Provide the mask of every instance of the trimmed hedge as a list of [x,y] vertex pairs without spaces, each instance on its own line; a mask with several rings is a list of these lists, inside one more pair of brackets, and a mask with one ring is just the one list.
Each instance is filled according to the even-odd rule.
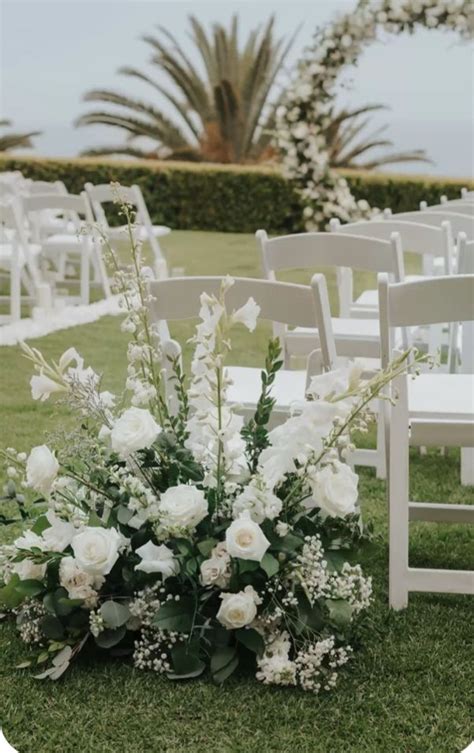
[[[300,202],[292,187],[275,168],[176,162],[148,162],[83,158],[71,159],[48,159],[5,156],[0,158],[0,170],[20,170],[26,177],[36,180],[62,180],[72,194],[80,192],[87,181],[97,184],[117,181],[125,185],[140,184],[153,222],[184,230],[207,230],[237,232],[253,232],[261,226],[272,233],[298,232],[303,229]],[[366,199],[373,207],[391,207],[394,212],[417,209],[421,199],[436,204],[443,193],[454,199],[459,196],[461,187],[474,185],[461,180],[351,171],[343,171],[357,199]]]

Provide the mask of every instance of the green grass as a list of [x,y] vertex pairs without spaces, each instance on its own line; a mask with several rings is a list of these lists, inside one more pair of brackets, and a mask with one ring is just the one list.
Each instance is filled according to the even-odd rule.
[[[26,651],[9,622],[0,628],[0,721],[8,741],[22,753],[239,753],[289,753],[294,750],[311,753],[459,753],[473,737],[469,705],[472,688],[472,604],[467,597],[412,595],[407,611],[395,614],[387,609],[387,522],[384,484],[369,469],[361,472],[360,492],[364,517],[374,522],[378,541],[362,555],[365,569],[373,575],[376,597],[362,632],[362,643],[334,694],[316,698],[298,691],[267,688],[246,677],[237,677],[220,689],[205,681],[175,684],[154,675],[137,671],[128,664],[79,662],[59,683],[41,683],[14,668]],[[66,419],[65,409],[31,402],[29,391],[30,368],[17,348],[0,348],[0,444],[25,449],[44,441],[49,431]],[[251,236],[176,232],[166,241],[172,265],[185,267],[188,274],[258,274],[254,241]],[[93,367],[105,372],[105,385],[120,391],[124,376],[126,337],[119,332],[118,319],[109,317],[91,325],[53,334],[36,343],[47,356],[56,356],[73,344]],[[413,525],[410,557],[413,565],[458,568],[473,567],[473,542],[467,527],[424,524]],[[424,458],[412,452],[412,498],[472,502],[472,491],[459,486],[459,452],[449,451],[444,458],[433,450]],[[263,326],[254,337],[236,337],[234,362],[251,365],[259,364],[269,329]],[[175,330],[180,339],[189,336],[191,329],[187,324]],[[357,289],[374,281],[360,275],[356,281]],[[15,535],[12,529],[2,532],[5,541]],[[291,278],[304,281],[302,273]]]

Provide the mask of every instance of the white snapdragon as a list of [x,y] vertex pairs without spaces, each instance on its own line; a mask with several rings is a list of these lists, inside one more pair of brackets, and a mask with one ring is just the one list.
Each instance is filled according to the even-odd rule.
[[234,518],[238,518],[243,511],[248,511],[252,520],[260,525],[266,518],[271,520],[279,516],[282,509],[282,501],[266,485],[264,480],[257,476],[253,478],[240,494],[235,499],[232,510]]
[[135,566],[135,570],[142,571],[146,573],[161,573],[163,576],[163,580],[171,576],[176,575],[179,571],[179,564],[171,549],[164,545],[157,546],[151,540],[137,549],[136,553],[142,560]]
[[37,491],[47,495],[50,491],[59,470],[59,464],[53,452],[45,445],[41,445],[33,448],[31,451],[26,464],[26,475],[28,485]]

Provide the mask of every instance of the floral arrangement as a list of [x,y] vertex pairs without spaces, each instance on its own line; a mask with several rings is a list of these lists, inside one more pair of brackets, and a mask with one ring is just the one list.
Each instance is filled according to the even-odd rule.
[[350,190],[346,180],[330,167],[329,156],[324,135],[334,98],[338,76],[345,66],[356,64],[364,48],[375,40],[380,29],[396,35],[405,31],[412,33],[419,27],[434,29],[445,29],[457,32],[462,38],[469,39],[473,37],[472,4],[467,0],[361,0],[354,11],[340,16],[330,25],[316,31],[312,45],[306,51],[299,65],[297,77],[277,111],[275,143],[282,156],[284,174],[295,184],[303,203],[303,214],[307,230],[315,230],[324,227],[333,216],[343,221],[355,220],[368,216],[371,211],[366,200],[356,201]]
[[[125,314],[121,327],[131,335],[128,350],[128,377],[121,397],[101,389],[101,378],[72,347],[50,364],[37,349],[22,346],[34,369],[31,386],[33,400],[58,399],[78,414],[77,429],[57,435],[27,453],[5,450],[7,511],[2,523],[24,522],[24,532],[11,544],[0,547],[0,606],[16,617],[19,633],[32,652],[19,667],[42,667],[37,677],[57,680],[81,651],[104,651],[116,656],[132,656],[135,667],[166,674],[171,679],[193,678],[208,672],[220,684],[241,665],[249,665],[260,682],[296,686],[315,693],[335,686],[338,670],[351,656],[350,638],[359,615],[370,605],[371,581],[353,560],[358,546],[365,536],[358,505],[357,477],[345,460],[352,447],[351,430],[366,431],[372,401],[392,378],[406,369],[408,353],[369,381],[362,381],[358,372],[337,371],[313,377],[306,400],[284,424],[270,428],[273,405],[270,388],[281,365],[279,341],[271,341],[262,376],[262,393],[253,418],[245,422],[227,399],[229,381],[225,366],[234,326],[254,330],[260,309],[252,299],[236,312],[226,310],[226,293],[233,280],[224,281],[220,297],[202,295],[189,386],[185,380],[179,359],[171,360],[168,385],[164,375],[162,346],[156,325],[149,318],[148,268],[142,266],[140,249],[131,232],[133,264],[124,270],[111,250],[115,290],[121,293]],[[171,410],[169,387],[173,385],[175,410]],[[131,208],[122,207],[131,226]]]

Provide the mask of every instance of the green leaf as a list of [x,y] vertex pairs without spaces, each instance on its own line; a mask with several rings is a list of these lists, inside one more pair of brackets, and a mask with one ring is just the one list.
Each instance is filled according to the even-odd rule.
[[243,628],[236,631],[235,634],[238,641],[248,649],[258,656],[263,656],[265,646],[263,638],[257,630],[250,628]]
[[38,535],[41,535],[43,531],[50,527],[51,527],[51,523],[47,519],[46,515],[40,515],[37,519],[32,527],[32,531]]
[[108,627],[115,629],[120,627],[126,623],[130,616],[129,606],[110,600],[102,604],[99,611],[105,622]]
[[16,665],[15,669],[22,669],[27,668],[31,666],[32,662],[31,660],[26,660]]
[[180,554],[186,556],[191,556],[193,549],[192,544],[189,540],[182,538],[175,538],[174,542]]
[[16,587],[20,581],[18,575],[14,574],[6,585],[0,589],[0,603],[8,609],[14,609],[19,606],[25,597],[17,592]]
[[240,574],[256,571],[260,566],[257,561],[251,560],[237,559],[239,571]]
[[127,525],[129,521],[134,515],[133,511],[129,509],[125,506],[120,506],[117,511],[117,521],[123,525]]
[[41,619],[40,624],[40,630],[48,639],[60,641],[65,635],[64,628],[60,620],[56,617],[52,615],[48,615]]
[[203,556],[207,558],[211,554],[212,550],[217,544],[217,540],[210,538],[211,539],[206,539],[198,543],[197,547],[199,551]]
[[328,570],[331,572],[336,572],[340,571],[342,567],[346,560],[346,558],[341,552],[337,551],[330,551],[326,550],[324,556],[328,566]]
[[190,597],[185,597],[177,601],[169,601],[162,605],[152,621],[153,626],[157,627],[163,630],[175,631],[182,633],[186,633],[190,631],[192,627],[195,608],[195,601]]
[[329,619],[334,625],[340,628],[346,627],[350,624],[353,610],[351,605],[343,599],[327,599],[326,603],[329,613]]
[[217,684],[222,684],[236,669],[239,661],[237,651],[235,646],[226,646],[224,647],[219,647],[212,656],[210,665],[213,681]]
[[38,595],[40,593],[45,589],[44,585],[40,581],[31,579],[25,580],[20,580],[15,588],[18,594],[20,594],[24,598],[31,598]]
[[276,574],[279,570],[280,565],[277,559],[270,553],[266,552],[263,557],[260,563],[260,567],[264,570],[269,578]]
[[196,677],[202,674],[206,666],[199,656],[199,646],[195,644],[189,645],[182,645],[172,649],[171,656],[174,672],[166,674],[171,679],[188,679]]
[[68,616],[76,608],[83,604],[83,599],[69,599],[67,590],[63,588],[59,588],[54,591],[46,594],[43,599],[43,604],[47,612],[50,614],[60,617]]
[[98,646],[102,648],[107,649],[111,648],[120,642],[125,636],[127,631],[125,625],[115,629],[107,629],[98,634],[100,635],[95,637],[95,641]]

